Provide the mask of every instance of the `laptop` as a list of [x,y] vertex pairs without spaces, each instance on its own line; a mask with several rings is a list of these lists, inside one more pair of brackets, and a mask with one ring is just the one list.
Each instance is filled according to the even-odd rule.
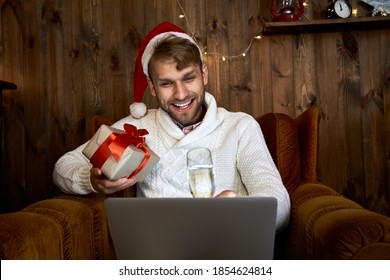
[[109,228],[117,259],[160,260],[205,260],[214,259],[225,260],[229,259],[238,260],[249,260],[272,259],[273,255],[275,238],[277,202],[275,198],[267,197],[206,198],[124,198],[112,197],[105,200],[105,205]]

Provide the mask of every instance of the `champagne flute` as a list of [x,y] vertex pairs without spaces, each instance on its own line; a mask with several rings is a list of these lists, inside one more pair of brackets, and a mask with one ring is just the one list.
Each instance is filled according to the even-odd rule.
[[202,198],[213,197],[215,192],[215,186],[213,170],[213,164],[210,150],[206,148],[195,148],[187,152],[187,168],[189,173],[190,181],[190,185],[191,191],[193,196],[197,198]]

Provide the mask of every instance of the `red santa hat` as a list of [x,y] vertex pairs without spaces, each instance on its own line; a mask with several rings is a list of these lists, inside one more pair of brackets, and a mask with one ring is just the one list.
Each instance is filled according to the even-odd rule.
[[153,29],[146,35],[141,44],[139,48],[135,66],[133,86],[134,90],[134,102],[130,106],[130,111],[131,115],[135,118],[141,118],[145,115],[147,110],[146,105],[142,102],[144,93],[147,86],[148,69],[148,65],[151,58],[153,54],[155,49],[161,41],[168,37],[172,35],[183,38],[187,39],[193,43],[198,47],[200,54],[202,59],[202,53],[199,47],[196,43],[192,37],[179,27],[168,22],[162,22]]

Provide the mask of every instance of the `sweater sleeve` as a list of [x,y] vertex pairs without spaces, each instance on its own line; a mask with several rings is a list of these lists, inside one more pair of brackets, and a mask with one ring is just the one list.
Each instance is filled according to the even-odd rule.
[[82,195],[94,192],[96,192],[93,188],[90,182],[90,170],[92,166],[89,161],[82,153],[83,148],[87,145],[85,143],[74,150],[66,153],[56,162],[53,173],[53,180],[55,185],[60,188],[63,192],[73,194],[78,194]]
[[287,190],[283,184],[281,177],[268,150],[265,140],[259,125],[254,119],[248,116],[245,120],[246,125],[242,125],[241,127],[237,159],[237,167],[243,182],[248,192],[248,196],[269,196],[277,198],[277,218],[276,225],[278,230],[282,229],[288,224],[290,213],[290,199]]

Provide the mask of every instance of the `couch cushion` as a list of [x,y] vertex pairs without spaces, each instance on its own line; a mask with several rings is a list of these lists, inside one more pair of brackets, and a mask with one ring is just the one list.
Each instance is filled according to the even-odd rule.
[[283,182],[289,193],[292,193],[299,185],[301,180],[300,165],[300,155],[296,125],[294,120],[287,115],[279,113],[268,113],[256,119],[260,125],[269,150],[274,161],[281,175]]

